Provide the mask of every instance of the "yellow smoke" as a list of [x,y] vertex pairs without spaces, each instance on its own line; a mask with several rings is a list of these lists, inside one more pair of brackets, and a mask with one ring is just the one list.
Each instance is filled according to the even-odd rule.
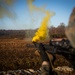
[[43,20],[40,27],[35,34],[35,35],[32,40],[32,42],[38,42],[38,41],[46,39],[48,32],[48,22],[51,16],[50,11],[49,13],[47,10],[46,15]]
[[35,0],[27,0],[27,1],[29,8],[29,9],[32,14],[33,8],[34,10],[34,5],[31,3]]
[[45,13],[46,13],[46,10],[44,10],[46,6],[47,5],[45,5],[41,7],[40,8],[35,6],[34,4],[33,6],[33,2],[36,0],[27,0],[28,5],[30,12],[31,13],[35,11],[36,10],[37,11],[41,11]]
[[50,12],[45,10],[45,6],[39,8],[32,4],[32,2],[36,1],[34,0],[27,0],[27,1],[31,14],[34,10],[41,11],[47,15],[44,17],[39,29],[37,31],[32,39],[32,42],[38,42],[38,41],[46,39],[46,38],[48,34],[48,23],[52,15],[53,17],[54,13],[50,13]]

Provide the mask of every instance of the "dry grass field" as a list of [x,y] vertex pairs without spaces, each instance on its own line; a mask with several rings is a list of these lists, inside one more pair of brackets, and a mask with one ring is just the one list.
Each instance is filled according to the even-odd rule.
[[26,40],[12,39],[4,39],[2,40],[1,38],[0,43],[0,70],[11,70],[20,69],[35,68],[36,70],[36,65],[38,69],[39,67],[37,66],[41,64],[40,63],[39,57],[38,57],[34,54],[35,50],[34,48],[28,48],[27,49],[26,44],[30,43],[31,45],[32,43],[24,41]]
[[[41,57],[36,55],[35,54],[36,48],[28,47],[26,46],[29,44],[33,45],[31,41],[26,41],[24,38],[23,40],[17,39],[0,39],[0,71],[5,70],[3,71],[10,70],[25,69],[31,68],[36,69],[40,68],[41,64],[42,60],[41,62]],[[66,60],[65,59],[65,58],[60,55],[60,56],[56,54],[56,58],[57,58],[54,64],[55,66],[55,67],[59,65],[59,66],[70,65],[68,61]],[[46,43],[49,41],[45,42]]]

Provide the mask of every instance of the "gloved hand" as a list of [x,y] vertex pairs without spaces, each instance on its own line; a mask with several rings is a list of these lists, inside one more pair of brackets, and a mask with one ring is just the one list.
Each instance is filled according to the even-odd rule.
[[42,61],[48,61],[49,63],[49,59],[44,47],[42,43],[39,44],[40,56],[42,57]]

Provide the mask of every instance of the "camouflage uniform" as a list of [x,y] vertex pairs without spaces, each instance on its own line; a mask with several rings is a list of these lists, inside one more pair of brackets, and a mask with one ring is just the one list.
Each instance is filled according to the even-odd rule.
[[2,71],[1,70],[0,75],[50,75],[50,70],[48,65],[44,65],[40,68],[42,69],[36,70],[36,71],[32,69],[24,70],[25,69],[21,70],[14,70],[6,71]]
[[29,69],[25,70],[24,69],[20,70],[16,70],[4,71],[0,71],[0,75],[63,75],[61,74],[66,75],[75,75],[75,70],[72,69],[74,68],[70,68],[67,66],[59,67],[55,68],[55,71],[51,72],[49,65],[42,65],[40,69],[38,70]]

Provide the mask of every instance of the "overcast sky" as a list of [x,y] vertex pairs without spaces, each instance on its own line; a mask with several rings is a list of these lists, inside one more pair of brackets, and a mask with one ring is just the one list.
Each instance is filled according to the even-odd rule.
[[[42,13],[44,12],[39,12],[35,11],[34,13],[30,13],[27,2],[26,0],[19,0],[13,5],[13,9],[16,15],[16,18],[15,19],[11,19],[7,17],[5,17],[1,19],[0,20],[0,29],[4,29],[8,30],[12,29],[16,30],[15,29],[21,30],[22,29],[34,29],[39,27],[42,21],[44,16],[46,16]],[[73,9],[75,6],[75,0],[36,0],[33,2],[33,6],[34,4],[35,6],[40,8],[41,7],[45,6],[45,9],[50,11],[55,12],[55,14],[51,19],[49,23],[49,26],[54,25],[52,26],[57,26],[61,24],[59,23],[63,23],[62,22],[66,24],[64,25],[68,25],[68,21],[71,13]]]

